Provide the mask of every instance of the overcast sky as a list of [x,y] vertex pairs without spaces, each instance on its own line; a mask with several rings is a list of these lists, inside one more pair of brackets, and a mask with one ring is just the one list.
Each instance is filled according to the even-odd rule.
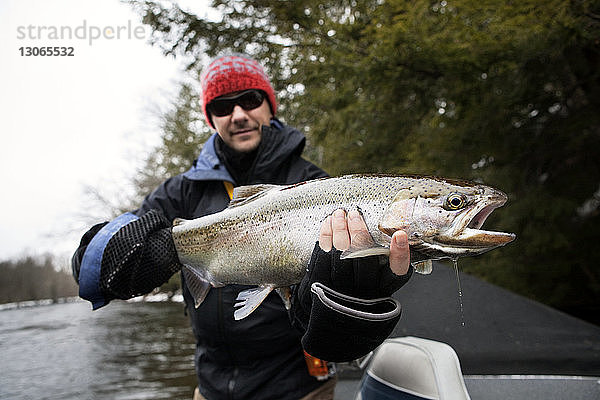
[[[150,29],[140,23],[140,18],[129,6],[116,0],[1,0],[0,5],[0,180],[1,184],[0,211],[0,260],[51,251],[58,255],[70,254],[76,248],[84,226],[79,216],[86,211],[84,185],[107,187],[125,184],[129,171],[137,166],[151,146],[158,143],[159,133],[155,109],[166,109],[182,76],[180,61],[162,56],[160,49],[149,46]],[[19,48],[44,46],[72,47],[74,56],[23,56]]]

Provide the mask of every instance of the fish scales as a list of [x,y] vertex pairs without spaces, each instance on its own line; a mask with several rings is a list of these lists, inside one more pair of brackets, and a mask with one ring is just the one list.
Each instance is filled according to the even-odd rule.
[[[173,237],[178,254],[190,279],[199,279],[200,297],[206,294],[206,285],[243,284],[274,288],[288,286],[300,281],[317,240],[322,221],[336,209],[360,210],[372,239],[370,248],[349,250],[343,257],[359,257],[388,252],[392,233],[400,229],[408,232],[412,262],[480,253],[508,242],[515,237],[511,234],[478,230],[493,209],[505,203],[506,195],[492,188],[468,182],[434,177],[363,175],[351,175],[342,177],[321,179],[288,186],[262,185],[255,187],[236,188],[232,205],[221,212],[189,221],[176,221],[173,228]],[[237,197],[238,193],[247,193],[249,197]]]

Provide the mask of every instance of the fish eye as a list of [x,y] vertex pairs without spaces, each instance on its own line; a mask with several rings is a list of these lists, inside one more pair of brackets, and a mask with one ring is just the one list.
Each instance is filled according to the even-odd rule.
[[466,205],[467,201],[465,196],[459,193],[453,193],[449,195],[448,196],[444,204],[444,209],[451,211],[457,210],[462,208]]

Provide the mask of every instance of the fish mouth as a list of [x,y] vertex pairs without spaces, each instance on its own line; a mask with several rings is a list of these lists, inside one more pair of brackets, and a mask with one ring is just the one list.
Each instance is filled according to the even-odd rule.
[[493,189],[492,193],[485,195],[484,199],[469,210],[461,217],[459,217],[453,226],[446,232],[436,236],[434,239],[434,244],[448,248],[455,249],[455,253],[459,254],[463,253],[481,253],[512,242],[517,236],[512,233],[484,230],[480,229],[486,220],[493,211],[506,203],[508,197],[503,193]]

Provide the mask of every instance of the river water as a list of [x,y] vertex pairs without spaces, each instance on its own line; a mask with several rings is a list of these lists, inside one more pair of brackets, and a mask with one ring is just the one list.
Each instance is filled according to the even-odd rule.
[[88,302],[74,302],[4,310],[0,311],[0,399],[60,399],[64,400],[97,399],[191,399],[195,383],[193,360],[194,344],[190,326],[181,303],[165,302],[114,302],[103,308],[92,312]]

